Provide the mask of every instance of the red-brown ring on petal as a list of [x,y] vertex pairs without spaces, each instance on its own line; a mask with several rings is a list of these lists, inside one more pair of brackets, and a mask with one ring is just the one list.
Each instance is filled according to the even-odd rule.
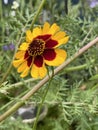
[[47,41],[46,40],[45,48],[52,48],[56,46],[57,44],[58,46],[58,42],[54,40],[50,39]]
[[34,59],[34,64],[38,67],[42,67],[43,63],[43,57],[38,55],[38,57],[37,55]]
[[29,56],[28,60],[27,58],[27,64],[29,68],[32,62],[33,58],[32,56]]
[[51,61],[55,59],[56,55],[55,51],[53,50],[55,49],[45,49],[43,53],[43,56],[45,60],[47,60]]
[[49,34],[45,34],[47,35],[40,35],[35,38],[42,39],[44,41],[46,41],[52,36]]
[[26,51],[24,57],[24,59],[27,59],[29,56],[28,51]]

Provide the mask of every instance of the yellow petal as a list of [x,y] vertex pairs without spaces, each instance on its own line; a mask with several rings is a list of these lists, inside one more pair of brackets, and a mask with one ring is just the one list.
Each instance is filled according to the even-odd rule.
[[37,36],[42,34],[42,31],[40,27],[37,27],[33,29],[33,36],[34,38],[37,37]]
[[54,23],[50,28],[48,32],[48,34],[52,34],[52,35],[56,33],[56,32],[60,30],[60,27],[56,25],[58,24]]
[[25,61],[19,66],[17,71],[19,72],[17,73],[23,72],[28,66],[27,65],[27,61]]
[[57,40],[61,40],[63,38],[65,38],[63,37],[67,34],[64,32],[60,32],[62,31],[58,32],[54,35],[53,34],[52,39]]
[[67,56],[67,55],[66,51],[65,51],[61,49],[55,49],[56,55],[55,59],[50,61],[46,60],[44,60],[45,63],[50,66],[58,66],[64,62]]
[[31,76],[34,78],[42,78],[46,76],[47,72],[47,70],[44,64],[43,65],[42,67],[37,67],[34,63],[31,70]]
[[32,41],[33,37],[33,33],[29,30],[27,30],[26,33],[26,41],[30,43]]
[[48,32],[50,28],[50,24],[47,22],[46,21],[43,27],[42,34],[47,34],[47,32]]
[[18,59],[24,58],[25,52],[26,51],[19,51],[15,54],[15,58]]
[[58,40],[58,43],[60,43],[56,46],[59,46],[63,44],[66,44],[68,42],[69,38],[69,36],[67,36],[62,39]]
[[22,76],[22,78],[27,76],[29,72],[30,67],[29,69],[28,67],[26,68],[25,69],[20,76],[21,78]]
[[25,42],[21,44],[19,50],[24,50],[24,51],[28,49],[29,44]]
[[12,64],[13,64],[13,66],[17,68],[24,60],[22,59],[18,59],[20,60],[14,60]]

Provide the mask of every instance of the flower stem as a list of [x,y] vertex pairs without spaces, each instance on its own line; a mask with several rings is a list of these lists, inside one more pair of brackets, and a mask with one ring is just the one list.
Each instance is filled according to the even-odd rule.
[[[43,79],[36,85],[26,94],[21,98],[21,101],[23,102],[18,102],[5,112],[5,113],[0,116],[0,122],[1,122],[9,116],[24,104],[26,100],[27,101],[33,94],[34,96],[34,92],[35,94],[48,80],[49,82],[50,77],[54,76],[53,75],[52,73],[49,78],[49,76],[47,76]],[[88,43],[88,44],[83,47],[78,51],[70,58],[54,70],[54,75],[56,75],[58,73],[62,70],[73,61],[78,57],[85,52],[90,48],[97,43],[98,43],[98,37],[96,38],[92,41]]]
[[2,0],[0,0],[0,18],[2,22],[3,16],[2,5]]
[[36,130],[38,120],[41,109],[44,101],[49,89],[51,83],[52,77],[51,77],[49,81],[49,83],[47,87],[45,92],[44,93],[42,100],[39,106],[37,114],[36,119],[33,125],[33,129],[31,130]]
[[12,63],[14,59],[16,52],[18,46],[20,42],[19,41],[15,50],[14,55],[10,64],[7,71],[6,72],[2,78],[0,82],[0,88],[2,84],[6,79],[10,72],[12,67]]
[[[74,71],[80,70],[84,69],[88,67],[88,63],[84,63],[86,64],[75,66],[76,67],[71,67],[65,68],[63,72],[66,73]],[[93,58],[90,62],[91,64],[95,62],[95,60]]]
[[40,5],[36,14],[31,24],[30,30],[31,28],[31,31],[37,18],[40,12],[43,7],[44,4],[46,0],[42,0],[41,4]]

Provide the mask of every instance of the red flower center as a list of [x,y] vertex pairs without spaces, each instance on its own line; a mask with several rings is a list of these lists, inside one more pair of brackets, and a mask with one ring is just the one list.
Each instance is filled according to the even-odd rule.
[[30,56],[34,56],[41,55],[43,53],[45,46],[45,42],[41,39],[34,39],[30,44],[28,48],[28,52]]

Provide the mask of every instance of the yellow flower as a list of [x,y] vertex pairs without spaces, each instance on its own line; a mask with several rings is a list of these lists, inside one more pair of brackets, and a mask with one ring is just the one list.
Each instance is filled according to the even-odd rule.
[[51,66],[58,66],[64,62],[66,58],[67,55],[65,51],[61,49],[60,49],[57,47],[63,44],[67,43],[67,42],[69,38],[70,37],[66,36],[66,33],[62,31],[60,31],[60,27],[55,23],[54,24],[50,26],[51,25],[47,22],[46,21],[42,29],[41,27],[35,27],[31,32],[30,30],[26,31],[26,42],[23,42],[20,46],[18,51],[15,56],[16,59],[13,62],[14,67],[16,67],[18,72],[21,73],[21,77],[23,77],[27,76],[29,71],[31,72],[31,76],[34,78],[43,78],[47,73],[46,65]]

